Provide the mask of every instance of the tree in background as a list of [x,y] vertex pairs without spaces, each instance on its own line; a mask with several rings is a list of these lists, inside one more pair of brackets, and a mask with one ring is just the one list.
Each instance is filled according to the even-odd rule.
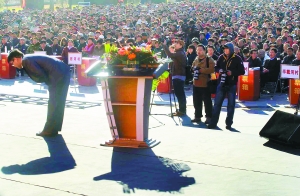
[[50,0],[50,10],[54,10],[54,0]]

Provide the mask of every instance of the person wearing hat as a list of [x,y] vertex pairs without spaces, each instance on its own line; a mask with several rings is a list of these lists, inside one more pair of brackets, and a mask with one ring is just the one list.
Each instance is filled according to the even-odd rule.
[[39,51],[46,51],[46,55],[53,55],[53,52],[51,47],[47,45],[46,40],[42,40],[40,43],[40,46]]
[[220,74],[219,79],[219,85],[217,86],[217,90],[214,105],[212,116],[210,123],[208,126],[209,129],[215,129],[219,120],[222,105],[227,93],[228,98],[227,111],[227,117],[225,122],[226,124],[226,129],[230,130],[233,123],[233,121],[235,106],[236,91],[237,87],[238,76],[246,74],[245,73],[244,67],[242,59],[234,53],[234,46],[230,41],[224,45],[224,54],[220,55],[216,63],[215,70],[217,72]]
[[64,63],[58,59],[51,57],[43,55],[37,55],[33,54],[25,55],[17,49],[14,49],[8,56],[8,61],[10,64],[18,69],[24,68],[25,71],[32,80],[39,83],[46,83],[48,86],[49,96],[47,118],[45,125],[42,131],[36,134],[37,136],[50,137],[56,136],[58,132],[62,130],[63,119],[64,115],[64,111],[67,94],[70,80],[70,74],[69,67]]
[[171,69],[172,79],[173,86],[175,95],[177,98],[179,105],[179,110],[172,114],[174,116],[182,116],[186,115],[186,97],[184,89],[184,85],[186,76],[185,69],[187,65],[187,57],[184,48],[185,43],[181,40],[177,40],[175,43],[175,52],[173,53],[170,52],[168,47],[167,44],[167,40],[164,40],[163,44],[163,48],[167,56],[173,60],[173,65]]

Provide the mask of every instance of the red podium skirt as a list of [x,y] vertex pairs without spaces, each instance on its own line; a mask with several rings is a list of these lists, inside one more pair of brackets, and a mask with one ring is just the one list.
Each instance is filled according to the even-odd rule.
[[14,79],[16,75],[16,68],[11,65],[10,66],[7,60],[8,56],[8,53],[1,53],[1,64],[0,73],[0,77],[4,79]]

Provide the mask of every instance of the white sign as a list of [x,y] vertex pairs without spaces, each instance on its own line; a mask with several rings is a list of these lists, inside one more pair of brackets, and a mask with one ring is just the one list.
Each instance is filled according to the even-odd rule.
[[280,72],[281,78],[296,79],[300,79],[299,74],[299,66],[294,66],[286,64],[281,64],[281,68]]
[[243,62],[245,72],[244,76],[248,76],[249,72],[249,62]]
[[81,65],[82,63],[82,53],[77,53],[69,52],[68,55],[68,64],[71,65]]
[[34,54],[39,55],[46,55],[46,51],[34,51]]

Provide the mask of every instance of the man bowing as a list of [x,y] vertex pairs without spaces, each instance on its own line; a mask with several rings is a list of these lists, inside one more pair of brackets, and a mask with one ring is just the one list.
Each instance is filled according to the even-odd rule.
[[38,55],[32,54],[24,55],[20,50],[14,49],[8,56],[8,62],[15,67],[19,69],[23,68],[30,78],[36,82],[41,83],[45,82],[48,86],[49,96],[48,107],[47,120],[44,127],[43,131],[36,134],[38,136],[44,136],[49,137],[56,136],[61,129],[63,121],[65,104],[69,85],[70,79],[70,75],[69,66],[64,63],[58,59],[47,56]]

